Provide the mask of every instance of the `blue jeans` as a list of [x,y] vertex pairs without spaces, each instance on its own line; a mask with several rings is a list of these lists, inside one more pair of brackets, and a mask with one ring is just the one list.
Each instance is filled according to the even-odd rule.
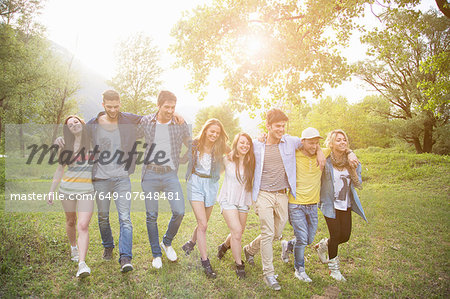
[[100,232],[102,240],[102,244],[105,248],[110,247],[114,247],[114,242],[109,221],[109,214],[111,199],[115,202],[118,213],[120,227],[119,248],[120,255],[119,260],[124,257],[132,258],[132,230],[133,230],[130,216],[131,200],[127,200],[126,192],[131,192],[131,184],[130,179],[127,175],[126,177],[118,177],[106,179],[99,179],[93,180],[94,189],[97,193],[96,201],[98,209],[98,220]]
[[[185,213],[185,206],[183,192],[176,171],[172,171],[162,174],[147,170],[141,182],[142,188],[146,196],[145,200],[146,212],[146,222],[148,235],[153,257],[160,257],[162,254],[159,242],[159,237],[157,221],[158,215],[158,204],[159,200],[168,200],[172,211],[172,216],[169,222],[167,230],[163,238],[164,245],[171,246],[173,239],[177,233]],[[158,200],[155,199],[155,194],[159,192],[165,193],[165,199],[161,198]],[[170,199],[170,194],[172,194],[172,199]]]
[[294,230],[295,239],[289,241],[289,245],[293,246],[294,250],[295,263],[294,264],[295,268],[301,272],[304,271],[305,264],[304,261],[304,253],[306,246],[312,243],[314,239],[318,224],[318,215],[317,204],[306,205],[296,204],[288,204],[289,220]]

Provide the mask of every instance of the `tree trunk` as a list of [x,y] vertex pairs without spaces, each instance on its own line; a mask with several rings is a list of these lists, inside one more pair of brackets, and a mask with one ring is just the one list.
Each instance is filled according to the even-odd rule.
[[431,153],[433,144],[433,127],[434,129],[433,121],[429,119],[426,119],[424,123],[424,131],[423,148],[423,152],[427,153]]
[[412,139],[412,143],[414,144],[416,151],[416,153],[420,154],[424,152],[423,151],[420,141],[420,140],[418,136],[413,136]]
[[61,121],[63,117],[64,106],[67,98],[68,96],[68,90],[70,73],[74,58],[74,55],[72,55],[70,61],[68,65],[66,79],[64,88],[63,93],[61,96],[59,109],[58,109],[56,117],[56,123],[55,123],[52,135],[52,141],[53,143],[56,138],[57,130]]
[[448,18],[450,18],[450,7],[448,5],[448,1],[444,0],[436,0],[436,3],[440,11]]

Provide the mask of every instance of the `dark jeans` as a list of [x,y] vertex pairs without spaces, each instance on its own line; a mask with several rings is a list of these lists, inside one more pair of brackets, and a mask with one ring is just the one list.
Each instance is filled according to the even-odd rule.
[[338,245],[346,242],[350,239],[352,223],[351,214],[351,207],[345,211],[339,210],[335,210],[336,214],[336,219],[324,217],[326,221],[330,235],[328,242],[328,249],[329,259],[332,259],[336,257],[338,253]]

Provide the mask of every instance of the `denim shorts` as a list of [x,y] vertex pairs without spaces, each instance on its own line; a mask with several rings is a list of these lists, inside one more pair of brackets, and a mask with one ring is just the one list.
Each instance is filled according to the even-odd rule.
[[215,181],[210,178],[204,178],[200,177],[193,173],[187,184],[187,194],[188,200],[193,201],[197,201],[204,202],[205,207],[210,207],[214,205],[216,201],[217,195],[219,188],[219,182]]
[[221,208],[221,212],[222,214],[223,210],[238,210],[238,212],[244,213],[248,213],[250,210],[250,206],[246,205],[239,206],[239,205],[230,204],[227,202],[221,202],[219,203]]

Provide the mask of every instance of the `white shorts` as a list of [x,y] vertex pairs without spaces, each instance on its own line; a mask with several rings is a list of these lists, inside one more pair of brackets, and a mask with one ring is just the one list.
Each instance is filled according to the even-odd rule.
[[240,206],[238,205],[230,204],[227,202],[220,202],[221,212],[222,214],[223,210],[237,210],[242,213],[248,213],[250,209],[250,206],[248,205],[244,205]]

